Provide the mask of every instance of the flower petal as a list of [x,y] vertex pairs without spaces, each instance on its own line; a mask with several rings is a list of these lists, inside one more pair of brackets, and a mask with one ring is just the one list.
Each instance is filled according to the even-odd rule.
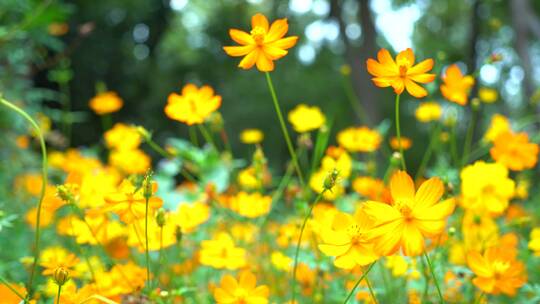
[[258,26],[263,28],[267,33],[269,28],[269,23],[267,18],[262,14],[261,13],[257,13],[252,17],[251,24],[253,29]]
[[266,72],[273,71],[274,67],[274,64],[272,60],[265,55],[267,54],[261,53],[258,57],[256,62],[257,68],[259,71]]
[[429,71],[433,68],[434,62],[432,58],[424,60],[423,61],[409,68],[407,72],[408,76],[413,75],[419,74],[423,74]]
[[223,49],[229,56],[238,57],[247,55],[249,52],[253,51],[254,47],[255,46],[247,45],[245,46],[229,46],[223,47]]
[[439,178],[431,178],[424,182],[419,188],[415,196],[415,207],[421,209],[426,208],[432,206],[438,202],[442,196],[444,191],[444,187],[443,184]]
[[255,49],[244,57],[241,61],[238,66],[243,69],[249,69],[257,62],[258,58],[259,57],[263,55],[260,55],[260,51],[257,49]]
[[405,224],[403,231],[401,241],[402,248],[404,255],[409,256],[416,256],[421,254],[424,250],[424,239],[419,229],[415,225],[411,224]]
[[286,18],[282,18],[284,19],[279,19],[273,22],[265,38],[265,42],[272,42],[277,40],[281,38],[287,33],[288,29],[288,22]]
[[266,45],[282,49],[287,49],[291,48],[297,43],[298,37],[296,36],[292,36],[284,38],[272,42]]
[[230,37],[236,42],[242,45],[251,45],[255,44],[255,42],[252,36],[248,33],[244,31],[236,29],[230,29],[229,32]]
[[408,93],[413,96],[417,98],[422,98],[426,96],[428,94],[426,89],[417,84],[413,81],[409,79],[407,79],[405,83],[405,86]]
[[408,200],[413,201],[415,194],[415,188],[414,183],[412,179],[405,171],[400,170],[392,175],[390,182],[390,188],[392,197],[394,201],[399,200]]

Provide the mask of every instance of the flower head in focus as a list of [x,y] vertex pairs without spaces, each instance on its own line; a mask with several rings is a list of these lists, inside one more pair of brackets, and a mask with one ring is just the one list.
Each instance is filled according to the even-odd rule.
[[96,114],[100,115],[104,115],[119,111],[123,105],[123,100],[118,96],[116,92],[111,91],[107,91],[99,94],[92,98],[89,102],[89,106]]
[[375,220],[374,228],[368,232],[369,238],[375,242],[375,252],[387,256],[395,253],[401,248],[405,256],[416,256],[423,253],[425,249],[424,238],[437,236],[443,232],[446,222],[446,218],[453,212],[455,205],[454,199],[449,199],[439,203],[445,189],[439,178],[431,178],[423,183],[416,192],[412,177],[403,171],[398,171],[391,176],[390,189],[393,203],[389,204],[371,201],[365,203],[364,208],[365,212]]
[[191,126],[191,125],[203,123],[210,115],[220,107],[222,101],[221,96],[215,94],[214,90],[209,86],[205,85],[200,88],[193,84],[186,84],[182,90],[181,95],[173,92],[169,95],[167,103],[164,110],[167,116],[171,119],[179,121]]
[[286,50],[292,48],[296,43],[299,37],[293,36],[284,38],[288,30],[288,23],[286,18],[276,20],[270,25],[268,19],[263,15],[259,13],[252,17],[251,21],[252,29],[249,33],[236,29],[230,29],[229,33],[232,39],[241,46],[229,46],[223,47],[224,51],[230,56],[237,57],[244,57],[237,66],[246,70],[252,68],[255,64],[258,70],[262,72],[274,71],[274,61],[283,57],[289,52]]
[[432,59],[427,59],[415,65],[415,57],[412,49],[408,48],[397,55],[395,62],[388,50],[384,49],[379,50],[376,60],[369,58],[366,63],[368,72],[375,77],[371,79],[377,87],[392,87],[395,93],[399,95],[406,89],[409,94],[417,98],[421,98],[427,96],[427,91],[416,83],[427,83],[432,82],[435,78],[435,74],[427,73],[433,68],[434,62]]
[[468,75],[464,76],[457,64],[451,64],[445,71],[442,77],[443,83],[440,87],[441,92],[444,97],[448,100],[463,106],[467,104],[468,99],[468,95],[475,82],[473,77]]
[[300,104],[291,111],[289,112],[288,117],[289,122],[293,125],[293,127],[296,132],[303,133],[318,129],[325,124],[326,119],[319,107],[313,106],[311,107],[304,104]]

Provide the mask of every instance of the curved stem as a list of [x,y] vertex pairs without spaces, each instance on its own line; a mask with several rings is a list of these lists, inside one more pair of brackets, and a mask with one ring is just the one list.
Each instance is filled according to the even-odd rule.
[[370,265],[367,270],[366,270],[355,284],[350,292],[344,301],[343,304],[346,304],[354,294],[355,291],[358,286],[365,277],[366,279],[366,277],[372,268],[376,263],[376,261],[371,264]]
[[298,159],[295,152],[289,135],[287,129],[281,110],[274,88],[269,72],[265,72],[267,82],[272,98],[276,113],[278,117],[282,131],[284,137],[290,154],[302,187],[305,185],[303,175],[299,165]]
[[47,158],[47,154],[45,142],[42,132],[35,120],[23,110],[5,99],[0,97],[0,103],[20,115],[30,123],[35,130],[40,143],[42,158],[42,182],[36,216],[36,231],[34,243],[34,258],[30,276],[27,288],[30,296],[32,295],[33,289],[33,283],[38,263],[40,251],[39,245],[40,241],[40,234],[41,212],[42,204],[45,194],[46,188],[48,181]]
[[322,192],[320,192],[311,206],[303,221],[297,243],[295,251],[294,263],[292,275],[292,298],[291,303],[295,303],[296,291],[296,275],[298,263],[298,259],[303,233],[305,229],[307,222],[311,215],[315,205],[320,201],[322,197],[326,190],[325,188]]
[[405,157],[403,149],[401,142],[400,118],[400,94],[396,94],[395,103],[395,114],[396,132],[397,138],[399,145],[399,149],[401,158],[401,164],[402,170],[406,171],[407,170],[405,161]]
[[147,276],[146,281],[147,287],[150,291],[151,288],[150,283],[150,270],[149,251],[148,230],[148,219],[149,203],[149,199],[150,198],[146,197],[145,201],[145,251],[145,255],[147,272]]
[[437,290],[440,302],[440,303],[444,303],[445,302],[443,296],[437,279],[434,272],[431,262],[427,253],[425,252],[424,251],[424,256],[425,258],[431,273],[431,275],[432,277]]

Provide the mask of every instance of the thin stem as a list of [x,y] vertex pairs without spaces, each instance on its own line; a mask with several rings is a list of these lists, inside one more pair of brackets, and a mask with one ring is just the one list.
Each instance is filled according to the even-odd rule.
[[451,132],[450,145],[451,155],[454,162],[456,166],[459,166],[459,163],[457,151],[457,125],[458,124],[454,123],[451,128]]
[[197,135],[196,130],[193,126],[191,126],[187,129],[189,129],[189,134],[191,143],[195,146],[197,147],[199,146],[198,139]]
[[22,294],[18,292],[15,288],[11,286],[7,280],[0,276],[0,283],[4,284],[5,286],[22,300],[25,302],[23,303],[27,303],[26,299],[22,295]]
[[218,149],[211,135],[204,125],[203,124],[199,124],[198,126],[201,133],[205,139],[206,142],[212,146],[215,151],[218,151]]
[[149,201],[149,197],[146,197],[145,202],[146,200],[145,213],[145,255],[147,272],[147,276],[146,280],[147,284],[147,288],[151,289],[150,284],[150,266],[149,251],[148,230],[148,221]]
[[440,133],[440,124],[434,131],[431,136],[426,152],[425,152],[418,170],[415,177],[415,181],[422,177],[425,169],[430,159],[438,137]]
[[375,295],[374,291],[370,282],[367,276],[366,275],[365,280],[367,285],[371,296],[374,303],[377,304],[378,302]]
[[400,156],[401,164],[402,169],[405,171],[407,170],[405,161],[405,157],[403,149],[401,142],[400,118],[400,94],[396,94],[395,103],[395,114],[396,132],[397,138],[399,145]]
[[433,267],[429,258],[428,254],[425,252],[424,251],[424,256],[425,258],[431,273],[431,275],[432,277],[437,290],[440,302],[440,303],[444,303],[445,302],[443,296],[437,279],[434,272]]
[[57,299],[56,304],[60,304],[60,300],[62,285],[59,284],[58,286]]
[[151,148],[165,158],[170,158],[174,156],[175,155],[173,155],[159,146],[152,138],[147,138],[145,141]]
[[298,263],[299,252],[300,250],[303,233],[305,229],[307,222],[311,215],[315,205],[322,199],[324,193],[325,193],[326,189],[323,190],[323,191],[318,194],[315,200],[311,205],[308,212],[305,217],[302,224],[295,251],[294,266],[293,265],[292,280],[292,298],[291,303],[295,303],[296,291],[296,275]]
[[42,157],[42,181],[39,200],[37,208],[36,221],[36,233],[34,243],[34,258],[28,285],[28,292],[31,297],[33,290],[33,283],[38,263],[40,252],[39,244],[40,242],[40,236],[41,210],[46,188],[48,181],[47,158],[47,154],[45,142],[42,132],[35,120],[23,110],[5,99],[0,97],[0,103],[22,116],[33,126],[39,139]]
[[471,120],[467,130],[464,147],[463,154],[461,162],[461,167],[462,167],[467,163],[469,154],[471,149],[472,141],[474,134],[475,125],[476,119],[476,113],[477,111],[475,106],[471,106],[472,111],[471,116]]
[[366,278],[367,275],[375,264],[376,264],[376,261],[371,264],[370,265],[367,270],[366,270],[355,284],[350,292],[344,301],[343,304],[346,304],[354,294],[355,291],[358,286],[364,278]]
[[270,74],[267,72],[265,73],[267,82],[272,98],[276,113],[278,117],[282,131],[284,137],[290,154],[302,187],[305,185],[303,175],[294,149],[283,117],[282,113],[273,84]]
[[348,77],[344,77],[343,80],[343,84],[346,96],[357,117],[361,120],[361,122],[368,124],[370,121],[367,115],[365,110],[364,110],[360,101],[357,96],[354,92],[350,79]]
[[103,131],[104,132],[108,130],[112,127],[112,118],[111,114],[103,114],[105,115],[101,115],[101,120]]

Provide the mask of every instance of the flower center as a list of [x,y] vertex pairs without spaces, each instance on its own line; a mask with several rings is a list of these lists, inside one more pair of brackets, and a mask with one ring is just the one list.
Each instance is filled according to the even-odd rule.
[[409,201],[397,200],[399,201],[395,201],[394,204],[395,208],[399,211],[406,220],[410,220],[412,217],[412,208],[410,207],[410,203]]
[[351,239],[351,243],[354,245],[355,245],[361,242],[363,238],[363,234],[359,225],[357,224],[351,224],[347,229],[347,233]]
[[493,265],[493,267],[495,274],[496,277],[499,277],[509,269],[510,265],[510,263],[506,261],[495,261]]
[[253,38],[258,45],[261,45],[263,42],[266,35],[266,31],[263,27],[259,26],[256,26],[256,27],[252,29],[250,33]]
[[399,70],[400,76],[401,78],[405,78],[407,74],[408,68],[409,67],[405,64],[401,64],[400,66],[399,64]]
[[237,288],[234,293],[234,295],[237,301],[236,303],[242,304],[243,303],[247,303],[247,299],[248,295],[247,291],[243,288]]

